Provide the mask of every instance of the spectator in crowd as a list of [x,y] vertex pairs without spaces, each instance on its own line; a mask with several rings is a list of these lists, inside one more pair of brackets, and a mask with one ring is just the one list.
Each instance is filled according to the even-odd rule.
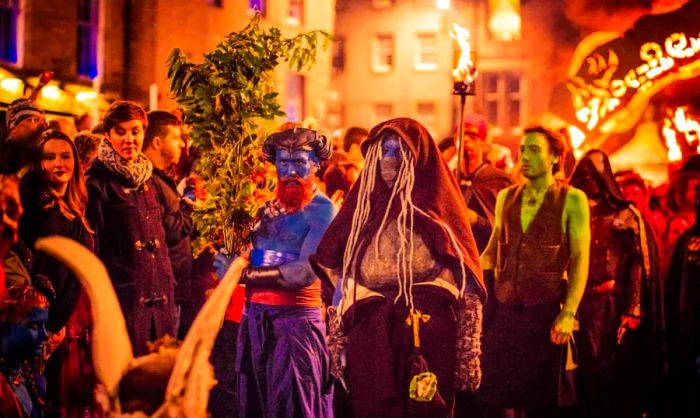
[[48,124],[48,128],[51,129],[60,131],[66,135],[70,138],[74,138],[78,131],[72,121],[64,117],[60,117],[52,120]]
[[15,174],[23,167],[35,158],[37,154],[37,144],[40,134],[47,128],[43,112],[32,100],[22,98],[14,100],[8,107],[5,116],[7,137],[0,140],[0,192],[0,259],[2,263],[0,271],[0,302],[5,291],[5,283],[10,280],[20,283],[29,283],[29,274],[24,267],[18,254],[11,249],[17,239],[18,223],[22,210],[19,197],[18,184]]
[[148,121],[146,113],[138,103],[127,101],[115,101],[108,110],[103,121],[105,136],[98,148],[98,156],[87,171],[88,194],[87,217],[95,232],[96,253],[106,266],[120,302],[135,354],[139,355],[147,353],[147,342],[155,340],[167,334],[176,335],[176,313],[174,293],[175,284],[167,244],[165,225],[166,219],[162,204],[163,191],[160,182],[153,178],[153,165],[141,151]]
[[20,221],[20,241],[30,253],[26,266],[35,282],[38,276],[47,277],[56,293],[49,310],[47,330],[52,333],[57,333],[65,327],[65,337],[51,356],[46,369],[48,381],[48,396],[53,408],[59,410],[62,417],[82,417],[85,411],[95,411],[94,395],[95,381],[91,366],[91,321],[87,297],[74,274],[54,258],[42,252],[33,251],[34,244],[37,239],[45,236],[60,235],[70,238],[93,250],[92,232],[85,216],[87,193],[76,147],[68,136],[58,130],[48,130],[42,134],[39,144],[40,158],[34,161],[20,183],[21,201],[25,211]]
[[74,141],[77,148],[79,157],[79,162],[82,170],[85,172],[94,158],[97,156],[98,147],[102,139],[102,137],[89,131],[81,131],[76,134]]
[[180,310],[189,298],[192,264],[192,251],[190,241],[190,236],[194,229],[190,215],[191,207],[178,192],[176,181],[166,172],[180,161],[185,144],[182,138],[182,124],[180,119],[172,113],[164,111],[153,111],[148,113],[148,126],[146,130],[143,145],[144,153],[153,165],[153,179],[160,183],[160,188],[163,192],[162,197],[162,203],[164,212],[164,226],[166,234],[166,243],[170,257],[174,277],[176,282],[175,295],[175,301]]
[[91,117],[89,113],[84,113],[78,118],[76,118],[75,125],[76,129],[80,132],[81,131],[89,131],[93,128],[94,124],[93,118]]
[[354,126],[347,129],[343,139],[343,151],[347,154],[349,161],[353,163],[360,168],[363,166],[363,156],[359,146],[366,137],[367,139],[368,132],[366,129]]
[[[459,183],[461,193],[467,206],[467,212],[477,248],[480,253],[485,249],[492,232],[495,215],[496,198],[499,191],[513,184],[513,180],[502,170],[494,167],[484,156],[484,151],[487,144],[487,123],[484,117],[475,113],[466,116],[464,122],[462,147],[465,159],[462,169],[463,175]],[[464,392],[457,392],[455,414],[460,417],[473,411],[473,396]],[[484,307],[483,326],[486,333],[495,307],[495,298],[488,298]],[[492,294],[494,283],[493,271],[485,271],[484,280],[488,294]],[[453,142],[456,149],[459,131],[456,127]]]

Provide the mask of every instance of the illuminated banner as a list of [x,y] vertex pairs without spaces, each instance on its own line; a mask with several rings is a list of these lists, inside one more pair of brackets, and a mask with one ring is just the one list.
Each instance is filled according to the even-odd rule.
[[602,42],[595,43],[596,34],[583,41],[571,62],[570,79],[556,87],[552,97],[552,111],[570,123],[580,128],[588,137],[626,131],[634,125],[652,97],[658,92],[675,81],[700,76],[700,1],[691,1],[680,9],[667,14],[643,17],[629,30],[621,36],[611,40],[603,34],[596,35]]

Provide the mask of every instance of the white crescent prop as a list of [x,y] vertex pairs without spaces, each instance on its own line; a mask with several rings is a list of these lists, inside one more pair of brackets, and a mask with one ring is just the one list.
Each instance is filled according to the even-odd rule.
[[65,237],[57,236],[51,236],[36,240],[35,248],[48,254],[57,259],[73,271],[84,288],[88,296],[93,317],[92,357],[96,376],[104,386],[108,394],[113,398],[117,396],[118,384],[133,358],[133,352],[120,305],[104,264],[87,248],[75,241]]
[[234,291],[248,262],[244,257],[238,257],[229,267],[224,277],[203,306],[194,321],[179,350],[178,356],[166,390],[165,403],[153,416],[183,417],[194,418],[206,417],[209,394],[215,382],[213,370],[209,360],[212,349],[224,318],[225,312]]

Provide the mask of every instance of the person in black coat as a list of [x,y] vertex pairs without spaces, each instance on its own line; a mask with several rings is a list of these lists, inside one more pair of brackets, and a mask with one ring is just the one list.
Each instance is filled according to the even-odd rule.
[[136,356],[147,353],[147,343],[166,335],[176,336],[176,313],[174,291],[175,282],[166,240],[165,215],[161,201],[162,197],[162,185],[153,176],[153,165],[141,152],[147,120],[146,113],[140,105],[127,101],[116,101],[109,107],[103,122],[105,137],[99,145],[98,155],[87,171],[88,196],[87,217],[95,231],[96,241],[96,254],[105,263],[119,300]]
[[173,273],[176,282],[175,293],[175,301],[180,309],[180,324],[178,336],[183,338],[197,312],[191,312],[187,315],[182,315],[187,311],[191,311],[188,302],[190,293],[192,264],[193,259],[190,239],[190,235],[194,229],[190,215],[193,202],[188,203],[178,192],[176,182],[168,173],[169,169],[178,163],[185,145],[182,136],[182,122],[174,113],[156,110],[148,113],[148,126],[146,130],[143,146],[144,153],[153,165],[153,178],[160,183],[162,192],[162,204],[165,212],[164,223],[166,234],[166,242],[169,251]]
[[51,301],[46,329],[53,334],[65,329],[63,339],[51,356],[46,368],[48,399],[57,414],[64,417],[80,417],[86,411],[96,411],[94,398],[95,378],[91,365],[91,319],[87,297],[75,275],[59,261],[45,253],[33,250],[34,244],[38,238],[55,235],[65,236],[80,243],[89,249],[93,249],[92,231],[85,216],[87,193],[76,147],[68,136],[56,130],[48,130],[41,135],[38,146],[39,156],[35,158],[20,184],[20,198],[25,211],[20,221],[20,245],[24,250],[26,266],[34,283],[48,278],[54,289],[54,297]]

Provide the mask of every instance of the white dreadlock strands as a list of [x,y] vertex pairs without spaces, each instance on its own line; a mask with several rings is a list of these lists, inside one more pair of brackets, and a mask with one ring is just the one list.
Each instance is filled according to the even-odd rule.
[[[442,221],[431,216],[413,203],[412,193],[415,182],[414,156],[401,147],[402,162],[380,225],[373,242],[375,253],[379,254],[379,238],[388,221],[392,206],[395,198],[399,200],[400,210],[396,222],[399,238],[399,246],[396,256],[396,265],[398,292],[393,303],[397,303],[403,297],[411,312],[415,309],[413,295],[414,279],[412,265],[413,267],[415,246],[414,239],[415,215],[416,211],[437,224],[444,230],[459,259],[461,278],[460,295],[465,296],[467,281],[467,273],[464,262],[465,256],[459,246],[453,232],[449,226]],[[360,234],[368,219],[371,211],[371,204],[370,195],[374,190],[376,183],[378,165],[381,158],[381,141],[377,141],[369,146],[366,158],[366,164],[359,180],[358,197],[358,206],[353,216],[352,224],[346,248],[344,253],[342,278],[343,282],[343,295],[345,299],[348,288],[346,278],[350,276],[357,277],[359,257],[357,250]]]
[[360,175],[357,200],[358,206],[353,215],[353,217],[347,245],[344,252],[342,273],[343,291],[343,298],[345,298],[348,290],[348,284],[346,279],[350,275],[356,278],[356,262],[357,256],[355,253],[362,227],[366,224],[371,208],[371,202],[369,198],[375,187],[377,166],[380,158],[380,142],[375,142],[369,146],[365,161],[365,168]]

